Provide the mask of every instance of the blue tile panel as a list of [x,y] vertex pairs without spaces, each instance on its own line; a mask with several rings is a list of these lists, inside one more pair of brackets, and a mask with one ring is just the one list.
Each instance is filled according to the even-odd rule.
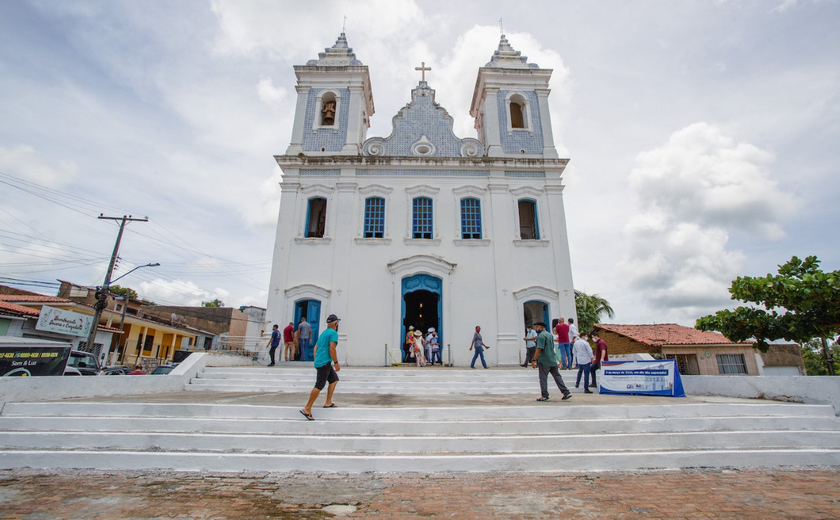
[[407,176],[430,177],[490,177],[490,172],[486,170],[431,170],[409,169],[401,169],[397,170],[393,169],[384,170],[374,169],[359,169],[355,171],[357,176]]
[[461,200],[461,239],[482,239],[480,200],[475,198],[465,198]]
[[500,91],[497,98],[500,121],[499,129],[502,147],[505,154],[520,154],[522,149],[527,154],[543,154],[544,148],[538,97],[534,91],[526,92],[530,102],[528,115],[531,119],[533,134],[526,130],[514,130],[512,134],[508,134],[508,120],[510,116],[508,112],[506,97],[512,91]]
[[512,178],[545,178],[546,176],[545,171],[504,171],[505,177]]
[[[412,101],[393,118],[393,129],[391,135],[385,138],[377,137],[366,140],[363,150],[364,155],[391,156],[416,156],[443,157],[484,156],[483,147],[478,140],[470,138],[461,139],[453,134],[453,120],[444,109],[434,101],[435,91],[425,82],[420,82],[419,86],[412,90]],[[420,141],[424,135],[435,149],[430,154],[416,154],[412,146]]]
[[385,200],[381,197],[370,197],[365,200],[364,231],[364,238],[384,238],[385,209]]
[[303,152],[320,152],[322,147],[328,152],[340,152],[345,144],[347,135],[350,93],[348,89],[328,89],[338,92],[341,98],[340,109],[338,116],[338,132],[333,127],[319,128],[313,132],[313,126],[314,118],[321,115],[315,113],[317,109],[317,96],[326,89],[311,89],[308,96],[302,143]]
[[431,198],[425,197],[418,197],[413,199],[413,232],[412,237],[415,239],[433,239],[433,202]]
[[300,176],[340,176],[340,169],[302,169],[298,171]]

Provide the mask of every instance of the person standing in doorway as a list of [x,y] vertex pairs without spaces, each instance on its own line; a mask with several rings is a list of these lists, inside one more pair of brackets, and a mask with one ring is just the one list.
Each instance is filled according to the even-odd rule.
[[600,369],[603,361],[609,361],[607,344],[599,335],[597,332],[592,332],[591,335],[592,340],[596,342],[595,359],[591,371],[592,380],[591,387],[597,387],[596,371]]
[[329,384],[324,408],[334,408],[338,406],[332,400],[336,385],[339,380],[337,373],[341,369],[337,357],[336,349],[338,342],[338,336],[337,332],[340,320],[335,314],[331,314],[326,320],[327,328],[320,336],[314,350],[314,366],[317,374],[315,386],[310,393],[309,399],[305,407],[299,411],[309,420],[314,420],[311,411],[312,406],[325,386]]
[[574,344],[574,353],[578,368],[575,387],[579,388],[582,373],[584,376],[584,393],[593,393],[589,388],[589,381],[592,364],[595,360],[594,354],[585,336],[581,336]]
[[431,360],[431,364],[434,365],[436,358],[439,363],[442,367],[442,360],[440,350],[440,343],[437,331],[432,332],[432,337],[430,341],[431,345],[431,349],[432,355]]
[[433,364],[432,340],[435,330],[433,327],[428,329],[427,335],[425,337],[425,351],[426,359],[427,363]]
[[267,343],[267,347],[270,347],[269,354],[270,362],[268,366],[275,366],[275,352],[280,343],[280,337],[279,326],[275,324],[273,328],[269,342]]
[[571,345],[569,338],[569,325],[566,324],[564,318],[560,317],[557,325],[555,328],[555,333],[557,336],[557,344],[563,370],[572,368]]
[[410,359],[413,351],[414,341],[414,326],[409,326],[404,339],[403,350],[403,358],[402,362],[408,363]]
[[547,382],[547,378],[549,373],[553,376],[555,382],[563,395],[562,400],[567,400],[571,398],[571,393],[565,385],[558,369],[558,358],[552,335],[546,329],[546,324],[542,322],[537,322],[535,326],[537,332],[536,347],[534,358],[531,363],[534,368],[539,368],[539,377],[541,396],[537,401],[544,402],[549,400],[549,395]]
[[[294,349],[294,323],[290,322],[283,332],[284,338],[284,344],[285,360],[290,361],[292,357]],[[280,360],[282,361],[284,356],[281,355]]]
[[484,343],[480,333],[481,329],[480,326],[476,326],[474,336],[469,349],[470,350],[476,349],[470,367],[474,370],[476,361],[479,356],[484,369],[488,368],[485,360],[483,350],[491,348]]
[[298,344],[298,348],[295,356],[295,360],[300,360],[304,359],[304,353],[307,351],[312,340],[312,329],[305,316],[301,318],[301,321],[298,328],[299,333]]
[[534,354],[536,349],[536,340],[538,335],[536,331],[533,327],[529,325],[526,329],[524,340],[526,343],[526,351],[525,362],[520,366],[525,367],[529,366],[534,358]]

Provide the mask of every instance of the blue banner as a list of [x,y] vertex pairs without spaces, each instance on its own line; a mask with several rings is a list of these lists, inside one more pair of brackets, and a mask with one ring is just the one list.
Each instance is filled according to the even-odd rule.
[[624,362],[612,361],[602,363],[602,373],[599,377],[600,393],[611,394],[658,395],[662,396],[685,397],[685,395],[680,376],[675,360],[654,360],[652,361],[632,361]]

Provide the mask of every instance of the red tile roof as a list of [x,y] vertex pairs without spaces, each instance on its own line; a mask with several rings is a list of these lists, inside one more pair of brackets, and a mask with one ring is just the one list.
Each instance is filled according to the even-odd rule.
[[39,316],[40,310],[27,307],[8,302],[0,301],[0,312],[4,311],[9,312],[16,314],[20,314],[32,316]]
[[738,344],[729,340],[719,333],[702,331],[689,327],[673,324],[638,325],[596,324],[595,328],[621,335],[650,346],[677,345],[729,345]]
[[54,296],[41,295],[0,295],[0,301],[11,302],[40,303],[74,303],[70,300]]

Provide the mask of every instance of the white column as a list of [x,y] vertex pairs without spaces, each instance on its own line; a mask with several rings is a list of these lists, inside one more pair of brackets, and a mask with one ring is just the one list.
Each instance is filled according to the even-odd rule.
[[560,308],[556,315],[567,317],[576,316],[576,312],[574,296],[574,286],[572,277],[569,247],[563,197],[564,186],[559,184],[545,186],[547,196],[549,217],[551,228],[551,237],[555,238],[550,245],[553,249],[556,281],[559,294]]
[[[294,246],[295,226],[295,212],[299,210],[297,202],[300,183],[284,182],[281,185],[281,200],[273,254],[273,262],[267,301],[266,323],[282,323],[286,317],[285,294],[289,257]],[[287,323],[295,316],[291,316]]]
[[484,111],[484,132],[487,139],[485,145],[488,151],[488,156],[495,157],[503,156],[504,152],[501,145],[500,126],[500,117],[498,109],[498,100],[499,88],[488,88],[485,90]]
[[511,303],[514,299],[513,292],[515,288],[510,285],[510,278],[514,270],[512,259],[510,252],[514,219],[511,210],[509,186],[505,184],[489,184],[490,203],[489,213],[492,217],[492,227],[493,233],[491,240],[494,262],[496,315],[497,333],[495,343],[489,342],[492,348],[488,353],[497,365],[511,365],[519,363],[518,357],[519,341],[517,313],[512,311]]
[[[322,319],[331,314],[335,314],[344,320],[348,317],[349,304],[350,272],[352,248],[355,236],[353,225],[357,217],[357,185],[355,181],[340,181],[336,183],[337,193],[335,207],[335,230],[333,236],[333,260],[332,279],[330,287],[332,291],[328,309],[322,309]],[[349,359],[352,364],[352,342],[346,334],[347,327],[339,333],[339,338],[343,348],[339,349],[339,360],[343,363]]]
[[544,146],[543,156],[546,158],[558,158],[553,136],[549,106],[548,101],[548,95],[551,89],[536,89],[536,93],[538,97],[541,124]]
[[347,131],[345,144],[341,152],[342,155],[359,155],[361,150],[360,127],[362,120],[361,114],[362,100],[362,93],[363,91],[361,86],[349,86],[350,97],[349,103]]
[[298,95],[290,145],[287,149],[286,155],[296,155],[302,152],[302,142],[307,104],[311,87],[297,85],[296,90]]

